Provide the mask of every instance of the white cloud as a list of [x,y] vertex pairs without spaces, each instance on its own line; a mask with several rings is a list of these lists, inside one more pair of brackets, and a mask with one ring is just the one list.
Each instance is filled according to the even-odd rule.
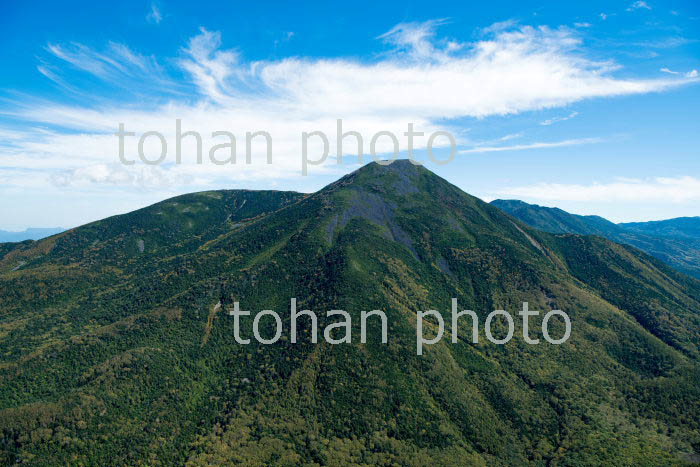
[[499,141],[508,141],[514,139],[520,138],[520,137],[524,136],[524,133],[522,132],[517,132],[519,133],[509,134],[504,136],[499,139]]
[[518,25],[517,21],[513,19],[508,19],[508,20],[497,22],[487,27],[481,29],[480,32],[482,36],[486,36],[500,33],[505,31],[512,30]]
[[170,93],[174,95],[182,92],[182,85],[169,77],[164,69],[155,57],[142,55],[133,51],[126,45],[114,42],[109,42],[104,50],[98,51],[79,43],[73,42],[65,44],[47,44],[46,49],[54,59],[58,59],[58,63],[50,64],[45,60],[37,68],[42,74],[63,88],[75,94],[80,94],[86,100],[105,100],[102,96],[87,95],[85,81],[80,81],[75,85],[71,84],[62,69],[66,64],[70,65],[68,72],[80,71],[87,75],[97,78],[103,83],[125,89],[135,96],[146,93],[150,95],[157,93]]
[[556,117],[541,122],[540,125],[544,126],[548,126],[553,124],[575,118],[575,117],[579,115],[579,113],[575,111],[571,112],[568,116]]
[[[212,145],[222,142],[210,136],[213,131],[225,130],[236,134],[239,161],[245,151],[245,131],[267,130],[273,137],[273,166],[262,163],[257,155],[253,165],[218,166],[194,164],[194,145],[189,141],[183,145],[185,164],[159,166],[171,183],[206,183],[231,176],[271,180],[299,175],[301,132],[321,130],[330,136],[331,155],[335,153],[336,118],[344,119],[344,131],[355,130],[363,134],[365,155],[372,135],[385,130],[401,136],[411,121],[418,132],[454,131],[461,145],[468,143],[450,121],[459,118],[479,118],[561,107],[586,99],[653,92],[688,83],[689,78],[647,79],[616,78],[612,73],[618,68],[612,63],[588,59],[577,34],[568,28],[515,27],[513,21],[495,26],[473,44],[437,38],[436,30],[442,20],[419,23],[402,23],[379,37],[393,49],[372,62],[347,59],[289,58],[271,61],[246,62],[236,50],[222,49],[222,34],[203,29],[183,47],[176,63],[189,79],[185,83],[172,78],[154,57],[142,55],[121,44],[111,43],[101,53],[80,44],[52,44],[47,47],[54,60],[133,93],[132,100],[107,100],[101,95],[84,101],[85,105],[65,105],[33,99],[2,109],[2,113],[22,122],[22,129],[50,125],[51,131],[22,130],[10,148],[0,146],[0,160],[33,170],[42,170],[83,183],[132,185],[139,176],[140,165],[124,168],[129,177],[107,171],[117,160],[117,138],[112,135],[122,121],[130,132],[160,131],[168,140],[168,163],[174,160],[174,119],[182,119],[183,131],[196,130],[203,135],[204,158]],[[466,149],[464,153],[555,147],[596,142],[589,139],[516,146]],[[41,64],[45,76],[70,86],[56,64]],[[135,159],[137,137],[127,140],[127,157]],[[382,138],[377,152],[391,151],[390,143]],[[352,137],[347,140],[344,153],[356,152]],[[424,147],[428,137],[416,138],[415,147]],[[90,173],[77,170],[84,166],[94,167]],[[339,170],[333,165],[316,171]],[[406,149],[406,139],[400,137],[401,149]]]
[[652,9],[650,5],[645,1],[641,0],[638,0],[631,4],[627,9],[627,11],[632,11],[640,9],[645,9],[650,10]]
[[500,191],[498,196],[511,196],[534,200],[594,202],[615,203],[623,202],[640,203],[649,202],[680,203],[700,201],[700,179],[689,176],[682,176],[677,178],[661,177],[645,180],[639,180],[621,179],[614,182],[588,185],[544,183],[526,186],[507,188]]
[[539,142],[526,144],[505,146],[478,147],[459,151],[460,154],[480,153],[497,152],[522,150],[541,149],[571,146],[586,144],[601,143],[603,140],[599,138],[584,138],[580,139],[572,139],[555,142]]
[[[437,45],[435,39],[437,27],[445,23],[445,19],[422,22],[400,23],[387,32],[379,36],[378,38],[395,47],[394,53],[404,54],[416,60],[444,60],[449,58],[445,51],[441,50]],[[448,44],[447,51],[454,50],[456,43],[449,41],[444,41]]]
[[140,167],[136,170],[130,170],[119,164],[94,164],[67,171],[58,172],[51,175],[51,182],[58,186],[83,186],[95,183],[100,184],[134,186],[142,188],[160,188],[169,187],[179,183],[186,183],[189,177],[185,174],[179,174],[166,171],[156,166]]
[[574,23],[574,26],[580,28],[588,28],[592,27],[592,24],[587,22],[578,22]]
[[[222,106],[235,103],[239,106],[271,105],[305,114],[322,114],[338,117],[348,114],[399,114],[418,115],[428,118],[484,117],[492,115],[504,115],[565,105],[582,99],[651,92],[684,83],[679,80],[649,80],[617,79],[609,75],[616,67],[609,63],[585,59],[580,52],[580,39],[571,30],[527,27],[502,32],[487,40],[482,40],[455,52],[451,41],[434,40],[434,30],[439,21],[399,24],[381,37],[396,47],[393,53],[374,63],[365,63],[343,59],[314,59],[290,58],[274,61],[246,63],[235,50],[221,50],[221,33],[204,30],[190,40],[179,63],[190,74],[205,102]],[[157,61],[133,53],[124,46],[110,44],[111,54],[88,53],[84,46],[67,54],[65,47],[52,46],[59,57],[104,79],[120,79],[129,71],[138,77],[149,68],[157,74]]]
[[605,13],[600,13],[600,17],[604,22],[608,17],[609,15]]
[[240,77],[239,56],[237,52],[229,50],[219,50],[221,45],[221,34],[217,32],[211,32],[202,27],[200,34],[190,39],[188,45],[184,50],[186,57],[180,61],[182,68],[189,72],[202,93],[211,99],[220,103],[225,103],[231,101],[236,90],[233,86],[233,78]]
[[151,23],[160,24],[161,20],[163,19],[162,14],[159,8],[155,3],[151,3],[150,11],[149,12],[146,17],[146,20]]
[[698,70],[694,69],[688,72],[683,73],[681,72],[671,70],[665,67],[660,69],[660,71],[666,73],[674,75],[681,75],[687,78],[695,78],[699,77]]

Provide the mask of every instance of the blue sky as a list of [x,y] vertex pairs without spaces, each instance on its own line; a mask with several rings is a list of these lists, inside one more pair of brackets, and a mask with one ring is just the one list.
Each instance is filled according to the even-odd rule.
[[[26,2],[9,0],[0,5],[0,30],[2,35],[0,95],[0,229],[16,230],[28,227],[73,226],[138,208],[180,193],[223,188],[315,190],[357,167],[357,160],[346,156],[343,166],[331,159],[301,177],[300,139],[303,131],[323,130],[333,139],[336,119],[343,119],[344,130],[359,131],[367,144],[378,130],[398,134],[403,156],[407,147],[401,135],[410,121],[419,132],[448,131],[455,136],[459,152],[451,163],[440,167],[427,161],[424,138],[416,143],[418,159],[445,178],[482,199],[515,198],[585,214],[598,214],[619,222],[700,215],[700,127],[697,113],[700,106],[700,4],[694,1],[546,2],[505,1],[473,2],[387,2],[377,3],[205,2]],[[195,130],[204,135],[204,151],[220,141],[208,135],[225,129],[236,136],[238,162],[224,166],[194,163],[195,144],[183,143],[183,164],[175,164],[173,153],[175,118],[182,119],[183,130]],[[120,121],[138,136],[128,139],[126,154],[134,159],[139,134],[156,130],[165,135],[170,153],[162,165],[124,165],[119,162],[116,132]],[[273,140],[273,165],[264,164],[261,145],[253,144],[254,164],[243,164],[246,131],[269,131]],[[151,137],[144,147],[148,155],[158,150]],[[448,152],[444,147],[435,153],[444,158]],[[380,142],[379,151],[391,150]],[[348,143],[346,153],[357,151]]]

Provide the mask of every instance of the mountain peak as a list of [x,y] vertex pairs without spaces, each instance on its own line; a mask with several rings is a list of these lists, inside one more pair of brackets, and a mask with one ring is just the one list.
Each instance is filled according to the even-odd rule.
[[[0,306],[3,311],[0,364],[0,465],[38,458],[49,464],[149,464],[153,451],[164,464],[204,465],[227,461],[248,465],[293,464],[364,464],[519,465],[547,463],[633,465],[652,459],[665,466],[691,450],[700,417],[698,348],[700,284],[631,249],[598,238],[540,233],[468,194],[419,165],[403,160],[386,165],[370,163],[314,195],[230,190],[187,195],[85,226],[32,245],[0,245]],[[389,338],[382,341],[382,321],[369,318],[365,343],[353,328],[353,340],[337,345],[312,345],[317,322],[301,318],[299,345],[285,338],[271,345],[245,345],[232,338],[239,328],[243,336],[273,335],[276,326],[256,310],[287,310],[293,296],[303,308],[322,314],[317,327],[331,332],[331,310],[344,310],[358,324],[364,310],[385,311]],[[571,343],[530,345],[517,337],[501,347],[489,339],[469,339],[471,328],[483,329],[492,309],[515,311],[525,301],[535,310],[561,309],[572,317]],[[447,325],[453,298],[477,315],[478,325],[462,320],[421,356],[416,355],[417,311],[433,310]],[[223,312],[234,301],[257,316],[242,317],[240,326]],[[552,319],[551,328],[558,336],[563,324]],[[291,319],[279,323],[287,337]],[[501,336],[505,325],[500,319],[494,330]],[[607,440],[622,440],[613,450]]]
[[373,161],[359,168],[354,172],[371,174],[380,176],[388,173],[399,174],[410,177],[419,175],[422,173],[429,173],[435,175],[421,164],[415,164],[408,159],[398,159],[391,161]]
[[320,191],[319,194],[325,194],[348,189],[373,192],[383,194],[392,194],[402,196],[420,193],[422,184],[421,179],[425,175],[440,178],[422,166],[417,166],[407,159],[400,159],[387,164],[383,161],[379,162],[374,161],[367,164],[346,175]]

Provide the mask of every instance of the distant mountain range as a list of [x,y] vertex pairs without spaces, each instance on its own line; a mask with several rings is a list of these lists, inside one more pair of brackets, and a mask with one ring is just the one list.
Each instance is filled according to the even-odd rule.
[[[387,166],[371,163],[312,194],[233,190],[202,192],[173,198],[135,212],[104,219],[36,242],[0,243],[0,465],[481,465],[683,465],[700,451],[700,282],[635,248],[599,236],[559,235],[541,231],[466,193],[426,169],[401,160]],[[318,312],[320,329],[335,321],[324,312],[345,309],[357,324],[362,310],[386,311],[389,342],[382,345],[378,321],[370,321],[365,345],[354,328],[352,344],[310,343],[311,321],[299,320],[300,342],[290,342],[289,297],[298,298],[300,308]],[[249,311],[276,310],[283,318],[283,338],[272,345],[235,343],[233,319],[224,312],[236,301]],[[475,310],[482,331],[478,343],[471,342],[471,320],[465,319],[421,356],[416,355],[416,312],[436,309],[449,325],[452,297],[462,309]],[[563,309],[573,322],[570,340],[560,345],[525,343],[519,315],[524,301],[541,315],[530,319],[530,335],[540,339],[544,311]],[[482,333],[487,313],[501,308],[515,315],[514,338],[504,346],[489,342]],[[274,320],[260,321],[260,335],[274,336]],[[553,318],[548,326],[553,337],[562,336],[562,320]],[[492,332],[501,336],[509,329],[504,319],[495,319]],[[252,316],[242,320],[241,336],[252,336]],[[434,320],[425,322],[426,334],[437,331]]]
[[629,244],[658,258],[682,272],[700,278],[700,217],[687,217],[658,221],[615,224],[599,216],[586,216],[571,214],[558,208],[543,207],[517,200],[496,200],[490,203],[535,228],[552,233],[568,233],[584,235],[598,235],[620,243]]
[[62,228],[29,228],[23,231],[17,232],[0,230],[0,243],[5,242],[19,242],[27,240],[39,240],[66,230]]

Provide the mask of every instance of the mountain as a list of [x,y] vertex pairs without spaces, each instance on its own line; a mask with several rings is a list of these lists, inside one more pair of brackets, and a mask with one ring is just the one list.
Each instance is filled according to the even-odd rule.
[[[313,194],[226,191],[192,194],[71,230],[40,242],[0,245],[0,453],[3,464],[66,465],[682,465],[700,453],[700,282],[633,248],[601,238],[544,233],[467,194],[422,167],[399,160],[388,166],[371,163]],[[520,319],[515,321],[515,338],[504,345],[492,344],[483,335],[473,344],[468,320],[460,321],[455,344],[449,326],[443,339],[416,355],[417,310],[437,310],[448,324],[453,296],[462,308],[475,310],[483,327],[485,315],[499,308],[515,314],[526,301],[532,310],[563,309],[571,319],[571,337],[562,345],[524,343]],[[352,344],[311,343],[312,325],[307,318],[299,321],[300,342],[290,341],[290,298],[297,298],[299,308],[316,311],[321,329],[336,321],[325,312],[345,309],[353,319]],[[282,318],[283,334],[275,344],[238,344],[234,337],[233,302],[252,312],[276,310]],[[384,310],[388,319],[388,343],[382,343],[380,322],[370,320],[366,343],[360,343],[357,326],[361,310]],[[542,315],[530,319],[531,335],[542,339]],[[252,337],[252,316],[241,319],[241,336]],[[274,335],[274,319],[260,320],[262,336]],[[560,337],[564,325],[552,319],[549,332]],[[437,318],[425,321],[426,335],[437,327]],[[493,331],[501,336],[507,326],[499,320]]]
[[27,240],[39,240],[64,231],[66,229],[60,228],[29,228],[23,231],[17,232],[0,230],[0,242],[19,242]]
[[584,216],[571,214],[558,208],[551,208],[530,204],[517,200],[494,200],[491,204],[537,229],[553,233],[573,233],[583,235],[598,235],[620,243],[631,245],[661,260],[680,271],[700,279],[700,217],[690,218],[680,218],[661,221],[615,224],[599,216]]
[[659,221],[628,223],[617,224],[629,231],[634,231],[643,234],[680,239],[688,239],[700,244],[700,217],[684,217]]
[[599,235],[607,238],[617,235],[621,230],[617,225],[599,216],[584,216],[571,214],[558,208],[550,208],[529,204],[519,200],[503,200],[499,199],[491,202],[491,204],[521,220],[531,226],[544,231],[554,233],[573,233],[583,235]]
[[37,252],[50,245],[51,257],[83,265],[111,265],[121,267],[137,264],[141,265],[159,260],[164,256],[171,256],[193,251],[209,240],[249,222],[266,213],[272,212],[303,197],[301,193],[278,191],[220,190],[181,195],[127,214],[115,216],[74,229],[41,242],[26,241],[14,244],[0,244],[0,255],[4,249],[13,253],[0,259],[0,270],[31,268],[30,259],[45,261],[49,260]]

